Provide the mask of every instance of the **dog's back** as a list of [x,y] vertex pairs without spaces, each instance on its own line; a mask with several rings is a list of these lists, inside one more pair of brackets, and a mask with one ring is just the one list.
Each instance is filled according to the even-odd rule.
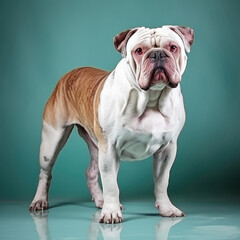
[[[109,73],[103,70],[98,69],[89,67],[75,69],[64,75],[59,81],[56,86],[45,107],[43,116],[43,120],[49,124],[54,127],[65,126],[76,124],[80,125],[85,128],[91,134],[93,131],[94,122],[96,111],[94,111],[94,104],[97,108],[99,101],[99,96],[105,80],[109,74]],[[90,118],[93,122],[88,122]]]

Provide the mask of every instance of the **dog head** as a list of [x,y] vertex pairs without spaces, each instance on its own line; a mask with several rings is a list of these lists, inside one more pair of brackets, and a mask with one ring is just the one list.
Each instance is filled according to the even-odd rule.
[[143,27],[139,28],[130,29],[119,34],[114,39],[114,43],[115,47],[122,55],[126,60],[135,76],[139,87],[144,90],[153,89],[162,89],[166,86],[173,88],[177,87],[181,80],[181,77],[186,67],[187,61],[187,57],[185,51],[190,52],[190,46],[192,45],[194,38],[194,34],[193,30],[187,27],[171,26],[164,26],[160,28],[151,29]]

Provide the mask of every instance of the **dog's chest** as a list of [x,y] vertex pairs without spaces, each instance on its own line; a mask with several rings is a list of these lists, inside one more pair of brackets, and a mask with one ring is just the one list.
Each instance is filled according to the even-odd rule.
[[121,130],[121,132],[117,141],[117,147],[121,160],[141,160],[146,158],[152,155],[162,146],[166,144],[171,141],[175,134],[176,130],[176,121],[173,125],[173,119],[170,120],[165,118],[160,112],[152,109],[146,109],[143,115],[139,118],[134,118],[130,121],[124,124],[124,126]]
[[[173,140],[176,140],[183,126],[185,119],[185,114],[181,92],[179,87],[173,90],[166,88],[162,90],[142,92],[132,89],[127,96],[123,95],[120,98],[117,93],[113,97],[111,94],[110,88],[103,92],[101,100],[101,104],[99,114],[99,122],[109,144],[113,144],[117,154],[122,160],[141,160],[151,156],[159,149]],[[125,101],[119,101],[123,99]]]

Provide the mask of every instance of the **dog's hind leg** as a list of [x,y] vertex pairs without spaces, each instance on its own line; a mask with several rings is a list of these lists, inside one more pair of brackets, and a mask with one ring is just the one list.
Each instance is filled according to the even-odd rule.
[[44,210],[48,208],[48,193],[51,180],[52,176],[51,175],[52,169],[59,153],[65,144],[73,128],[73,125],[63,127],[59,127],[55,128],[49,124],[43,120],[42,139],[40,149],[40,153],[39,160],[41,169],[40,170],[39,180],[37,190],[34,198],[28,210],[33,211]]
[[91,157],[90,164],[86,172],[87,182],[92,198],[92,199],[95,203],[96,207],[101,208],[102,208],[103,204],[103,196],[102,191],[99,184],[99,176],[98,157],[98,148],[92,140],[89,135],[84,128],[79,125],[78,126],[78,131],[80,136],[84,139],[87,144],[90,154]]

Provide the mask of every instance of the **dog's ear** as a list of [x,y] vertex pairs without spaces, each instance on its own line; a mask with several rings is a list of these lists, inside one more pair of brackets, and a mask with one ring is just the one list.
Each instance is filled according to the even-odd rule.
[[114,37],[114,45],[117,51],[121,53],[123,57],[126,57],[127,52],[126,50],[126,46],[129,39],[138,29],[139,28],[135,28],[133,29],[129,29],[120,33]]
[[180,26],[166,26],[168,27],[173,31],[179,35],[183,42],[186,50],[189,54],[190,50],[190,48],[193,43],[194,39],[194,33],[193,29],[189,28],[190,27]]

